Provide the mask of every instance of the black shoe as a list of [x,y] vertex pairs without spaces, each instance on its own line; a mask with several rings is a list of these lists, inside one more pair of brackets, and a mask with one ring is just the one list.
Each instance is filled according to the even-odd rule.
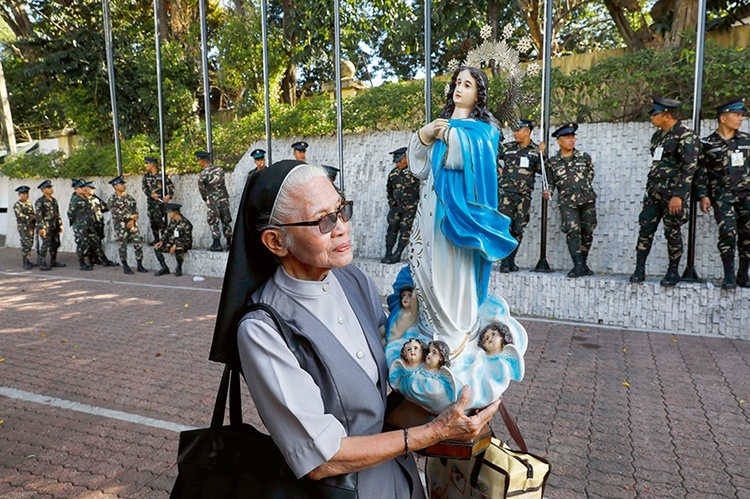
[[143,260],[138,260],[137,263],[137,271],[141,273],[148,273],[149,271],[143,266],[142,261]]
[[586,276],[593,276],[594,272],[588,267],[587,263],[587,259],[588,255],[584,255],[582,256],[583,260],[584,274]]
[[750,288],[750,279],[748,276],[748,272],[750,268],[750,259],[745,259],[741,257],[739,267],[736,278],[736,283],[739,287],[746,288]]
[[232,237],[230,236],[231,237],[226,237],[226,246],[225,250],[228,251],[230,251],[232,241]]
[[182,276],[182,266],[180,265],[178,265],[175,270],[174,275],[178,277],[181,276]]
[[640,283],[644,282],[645,278],[645,271],[646,257],[642,255],[638,255],[637,260],[636,267],[634,273],[630,276],[629,282],[634,283]]
[[576,278],[581,277],[585,275],[585,270],[583,264],[583,257],[579,254],[572,256],[574,266],[567,275],[567,277],[572,278]]
[[31,264],[27,257],[23,257],[22,267],[26,270],[31,270],[32,268]]
[[131,275],[135,274],[134,273],[132,269],[129,266],[127,262],[123,262],[122,265],[124,274]]
[[157,276],[161,276],[163,275],[170,274],[170,271],[168,267],[167,266],[163,266],[158,270],[156,271],[154,275]]
[[389,252],[386,253],[386,254],[380,261],[385,264],[389,263],[390,259],[392,256],[393,255]]
[[520,268],[516,265],[514,260],[511,260],[510,265],[510,272],[516,272],[520,270]]
[[212,252],[220,252],[222,251],[222,247],[220,243],[220,239],[213,239],[213,243],[212,244],[209,248],[208,250]]
[[732,289],[736,289],[737,283],[735,274],[734,269],[734,255],[724,255],[721,257],[722,261],[724,270],[724,278],[721,287],[728,290]]
[[79,261],[79,267],[81,271],[89,271],[93,270],[93,267],[85,262],[85,260],[81,259]]
[[[55,257],[51,257],[51,261],[49,267],[54,268],[61,268],[66,267],[66,264],[58,262]],[[49,270],[49,268],[45,269],[42,270]],[[40,267],[41,269],[41,265],[40,263]]]
[[51,270],[51,266],[46,263],[46,259],[42,257],[39,257],[38,262],[40,270],[44,271],[48,271]]
[[660,281],[660,285],[664,287],[674,287],[680,281],[680,277],[678,271],[679,260],[675,261],[670,261],[669,266],[664,278]]
[[510,265],[510,257],[505,257],[501,262],[500,268],[499,269],[501,273],[509,273],[511,272]]
[[115,267],[119,266],[119,263],[114,262],[104,257],[103,264],[104,267]]

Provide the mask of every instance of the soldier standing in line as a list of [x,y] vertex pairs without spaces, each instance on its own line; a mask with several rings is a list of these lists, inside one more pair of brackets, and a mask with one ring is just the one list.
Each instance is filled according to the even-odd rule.
[[637,245],[637,261],[635,270],[629,281],[635,283],[643,282],[645,278],[645,265],[659,221],[663,219],[664,231],[668,246],[669,264],[667,272],[660,284],[667,287],[675,286],[680,280],[678,268],[683,251],[681,227],[687,220],[686,213],[692,178],[695,173],[700,152],[700,139],[678,119],[678,109],[682,106],[681,102],[671,99],[654,97],[650,118],[653,125],[659,129],[652,135],[650,149],[652,156],[652,165],[648,176],[647,185],[639,220],[640,227]]
[[262,149],[256,149],[251,152],[251,157],[252,157],[256,167],[248,173],[248,176],[251,176],[256,173],[266,168],[266,161],[265,159],[266,151]]
[[500,271],[504,273],[519,271],[519,267],[515,263],[515,257],[522,240],[524,230],[530,219],[531,198],[534,188],[536,175],[541,173],[541,160],[540,156],[543,151],[543,145],[538,146],[531,139],[531,133],[533,129],[533,121],[521,119],[513,131],[515,140],[504,144],[503,149],[499,155],[499,159],[504,161],[504,167],[498,168],[499,188],[499,211],[511,219],[510,233],[518,242],[516,249],[501,262]]
[[[387,216],[386,253],[380,262],[390,264],[400,262],[402,253],[408,244],[412,226],[418,205],[420,186],[420,180],[408,170],[407,147],[402,147],[388,153],[393,156],[393,161],[396,165],[389,173],[387,183],[387,196],[390,209]],[[398,244],[393,252],[393,248],[398,239]]]
[[82,179],[73,179],[72,184],[74,190],[67,213],[70,225],[74,233],[76,245],[76,252],[79,263],[80,270],[85,271],[89,271],[94,268],[85,262],[84,258],[93,250],[91,247],[91,237],[89,232],[93,231],[93,226],[94,214],[92,206],[86,195],[86,182]]
[[116,238],[119,243],[119,256],[123,266],[124,273],[130,275],[135,274],[128,264],[127,255],[128,242],[133,244],[137,265],[137,271],[143,273],[149,272],[143,266],[142,262],[143,258],[142,243],[138,228],[138,214],[136,200],[126,192],[126,183],[121,175],[108,182],[113,186],[115,193],[110,197],[109,202],[112,218],[112,222]]
[[[89,258],[92,265],[102,263],[97,256],[99,254],[104,254],[103,245],[105,230],[104,213],[109,212],[109,208],[105,202],[94,193],[95,186],[92,180],[86,183],[86,191],[88,199],[92,206],[94,213],[94,229],[90,234],[91,240],[90,244],[92,248],[96,248],[96,250],[89,253]],[[111,262],[116,266],[118,264]]]
[[220,240],[222,227],[226,242],[228,251],[231,245],[232,233],[232,220],[228,193],[226,187],[223,169],[212,164],[209,153],[202,151],[196,151],[195,156],[202,169],[199,175],[198,184],[200,194],[207,206],[207,218],[214,244],[208,249],[215,252],[222,251]]
[[169,203],[166,207],[170,221],[161,241],[157,242],[154,246],[154,250],[161,267],[154,275],[158,276],[169,274],[170,270],[166,264],[163,254],[167,252],[175,256],[177,264],[175,272],[175,276],[181,276],[185,254],[192,248],[192,231],[193,227],[190,221],[180,213],[181,205],[173,203]]
[[[562,230],[566,235],[566,241],[574,266],[566,277],[574,278],[594,274],[587,265],[587,259],[593,239],[593,232],[597,224],[595,201],[597,196],[592,187],[594,176],[594,166],[590,155],[575,148],[577,123],[571,122],[560,127],[552,133],[552,137],[556,138],[560,149],[547,163],[547,170],[551,185],[558,190],[559,195],[558,204],[561,215]],[[546,189],[543,194],[544,199],[549,199],[552,193]]]
[[346,200],[345,193],[341,190],[340,190],[336,182],[340,169],[329,165],[321,165],[326,171],[328,177],[337,193],[338,193],[342,200]]
[[306,151],[309,146],[307,142],[299,141],[292,144],[291,146],[293,150],[294,159],[299,161],[306,162]]
[[[63,231],[63,227],[59,211],[58,201],[53,197],[54,190],[52,184],[49,180],[45,180],[37,187],[44,193],[35,202],[35,208],[37,219],[37,230],[42,241],[41,248],[38,249],[38,258],[40,270],[47,271],[53,268],[64,267],[67,265],[57,261],[57,253],[60,246],[60,235]],[[50,255],[50,264],[48,265],[46,261],[47,250]]]
[[[736,98],[716,107],[718,125],[718,129],[703,140],[703,153],[695,180],[697,184],[701,210],[705,213],[710,213],[712,205],[719,232],[718,247],[724,269],[723,289],[735,289],[737,285],[741,287],[750,287],[748,272],[750,265],[750,135],[739,130],[743,120],[743,115],[746,111],[744,98]],[[739,268],[735,279],[734,268],[735,249],[739,252]]]
[[158,159],[154,157],[145,157],[144,160],[147,170],[142,179],[142,188],[147,200],[147,211],[153,236],[154,243],[160,240],[161,236],[161,231],[165,230],[167,224],[164,204],[169,202],[174,195],[174,185],[170,178],[165,174],[165,179],[166,193],[162,199],[162,177],[158,167]]
[[31,263],[28,257],[32,249],[36,224],[36,215],[33,206],[29,200],[29,195],[30,187],[24,185],[14,189],[18,194],[19,199],[14,205],[13,209],[15,214],[17,226],[21,244],[22,261],[22,265],[25,270],[30,270],[36,265]]

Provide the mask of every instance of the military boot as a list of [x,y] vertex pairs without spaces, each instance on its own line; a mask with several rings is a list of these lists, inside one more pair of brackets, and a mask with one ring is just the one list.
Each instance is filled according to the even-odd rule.
[[149,271],[143,266],[142,261],[143,260],[137,260],[137,271],[141,273],[148,273]]
[[502,260],[499,269],[501,273],[509,273],[511,272],[510,268],[510,264],[511,256],[509,255]]
[[166,263],[162,254],[157,254],[157,261],[158,259],[160,265],[160,269],[155,272],[155,275],[158,276],[169,274],[170,274],[170,271]]
[[160,231],[157,229],[152,229],[152,234],[154,238],[151,244],[151,246],[152,246],[158,242],[159,240],[160,242]]
[[724,289],[734,289],[737,287],[737,283],[734,270],[734,255],[723,255],[721,257],[724,270],[724,278],[721,286],[723,290]]
[[93,270],[93,267],[85,262],[85,260],[82,256],[80,259],[79,257],[79,267],[81,271],[89,271]]
[[391,257],[387,263],[391,263],[391,264],[400,262],[402,253],[403,252],[405,248],[407,243],[399,243],[397,247],[392,254]]
[[585,275],[585,270],[583,264],[583,258],[580,254],[576,254],[572,256],[574,266],[567,275],[567,277],[572,278],[577,278]]
[[582,254],[583,265],[584,269],[584,275],[587,276],[593,276],[594,272],[588,267],[587,262],[588,255],[586,254]]
[[211,246],[210,246],[208,250],[212,252],[222,252],[222,248],[219,237],[212,240],[214,241],[213,242]]
[[381,259],[381,263],[390,263],[390,259],[392,258],[392,253],[391,249],[387,249],[385,256]]
[[509,262],[509,266],[510,272],[516,272],[520,270],[520,268],[516,265],[515,260],[518,250],[518,245],[509,256],[510,260]]
[[57,254],[55,253],[51,253],[50,256],[51,258],[50,267],[57,268],[59,268],[66,267],[66,264],[58,262],[56,258]]
[[27,257],[24,256],[22,265],[25,270],[31,270],[32,268],[31,264]]
[[123,270],[124,274],[131,275],[135,274],[134,273],[132,269],[129,266],[127,262],[128,261],[123,260],[122,262]]
[[636,267],[634,272],[631,276],[629,280],[632,283],[642,283],[645,279],[645,273],[646,255],[637,254],[637,260]]
[[105,256],[107,255],[102,254],[101,258],[105,267],[114,267],[119,266],[119,263],[114,262],[110,260]]
[[736,283],[739,287],[748,288],[750,287],[750,279],[748,275],[748,271],[750,268],[750,259],[743,258],[741,257],[740,259],[738,272],[737,273]]
[[228,236],[230,237],[226,237],[226,251],[230,251],[232,240],[232,236]]
[[678,271],[679,261],[681,260],[670,260],[668,269],[666,274],[664,278],[660,281],[660,285],[666,287],[673,287],[680,281],[680,277]]
[[183,275],[182,268],[182,262],[178,262],[175,270],[174,275],[178,277]]
[[45,256],[39,255],[38,259],[38,263],[40,270],[44,271],[48,271],[51,270],[51,266],[47,264]]

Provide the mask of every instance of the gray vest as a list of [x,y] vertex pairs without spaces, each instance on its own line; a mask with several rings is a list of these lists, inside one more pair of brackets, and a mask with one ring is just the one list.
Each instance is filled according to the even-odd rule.
[[[382,432],[384,423],[388,372],[379,334],[379,316],[375,313],[382,305],[371,298],[368,288],[368,282],[363,272],[354,266],[333,270],[360,323],[379,370],[379,382],[375,386],[367,374],[319,319],[269,280],[253,296],[252,302],[263,296],[263,301],[274,307],[287,322],[297,341],[306,362],[306,370],[320,388],[325,410],[340,421],[349,436],[366,436]],[[358,472],[357,489],[360,498],[401,497],[423,498],[424,494],[413,457],[400,457],[373,468]],[[254,318],[260,318],[275,329],[273,322],[264,312],[254,312]],[[396,482],[397,490],[392,492],[383,489],[384,484]]]

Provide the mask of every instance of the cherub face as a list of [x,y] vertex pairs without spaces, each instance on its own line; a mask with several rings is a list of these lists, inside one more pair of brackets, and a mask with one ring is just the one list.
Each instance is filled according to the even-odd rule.
[[501,351],[504,345],[503,334],[502,336],[501,332],[494,328],[490,328],[482,333],[482,346],[488,354],[493,354]]
[[422,348],[422,346],[419,341],[411,340],[405,345],[405,360],[409,365],[414,366],[422,363],[424,359],[424,354]]
[[412,291],[407,290],[402,293],[401,302],[401,304],[402,308],[409,308],[413,295]]
[[438,348],[434,346],[430,346],[429,351],[425,359],[425,366],[430,369],[438,369],[440,366],[440,362],[444,359]]

